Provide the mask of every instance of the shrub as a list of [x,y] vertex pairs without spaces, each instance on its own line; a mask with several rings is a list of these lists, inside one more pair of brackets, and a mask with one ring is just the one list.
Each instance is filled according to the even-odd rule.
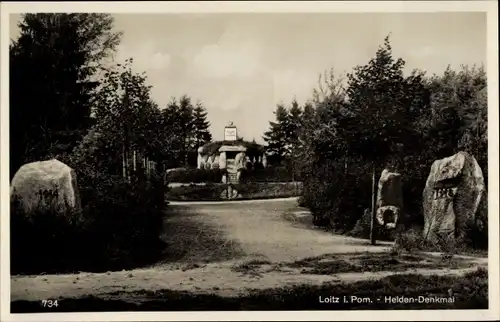
[[87,187],[82,195],[83,212],[85,219],[89,221],[90,227],[85,232],[89,241],[94,247],[95,256],[102,262],[102,269],[114,269],[132,267],[154,261],[163,247],[160,238],[165,207],[165,190],[162,178],[154,175],[149,182],[136,180],[129,183],[119,177],[112,177],[107,180],[102,180],[100,186],[96,189]]
[[367,175],[358,175],[364,171],[353,168],[352,173],[344,171],[343,166],[332,160],[324,159],[306,173],[304,183],[304,193],[303,195],[304,203],[311,211],[318,225],[325,226],[332,226],[336,231],[343,232],[347,232],[353,229],[356,223],[361,217],[365,209],[371,207],[371,178]]
[[288,183],[276,183],[254,182],[255,183],[239,184],[233,186],[243,198],[251,199],[268,198],[277,198],[294,197],[300,195],[302,191],[302,186],[297,183],[286,182]]
[[[241,179],[243,183],[262,182],[285,182],[300,181],[302,177],[292,175],[292,172],[286,167],[273,167],[261,168],[257,167],[254,169],[244,169],[242,172]],[[168,182],[185,183],[221,183],[223,174],[226,172],[222,169],[204,169],[186,168],[184,169],[178,169],[167,174],[167,178]]]
[[287,167],[280,166],[282,167],[273,167],[261,168],[257,167],[254,169],[246,169],[242,174],[242,182],[285,182],[300,181],[302,180],[301,176],[296,174],[294,175],[291,170]]
[[[238,193],[241,196],[237,199],[256,199],[277,198],[294,197],[300,195],[303,187],[297,183],[243,183],[239,184],[231,185]],[[167,194],[167,198],[170,200],[193,201],[215,201],[226,200],[220,196],[229,185],[223,184],[207,184],[202,186],[198,185],[194,185],[171,188]]]
[[174,171],[167,174],[167,182],[184,183],[203,183],[201,182],[210,183],[220,183],[225,170],[217,169],[207,169],[187,168]]
[[162,178],[154,176],[150,182],[142,181],[126,182],[121,177],[96,174],[90,178],[80,171],[79,188],[82,200],[82,214],[67,214],[63,216],[48,212],[31,214],[23,214],[17,206],[15,199],[11,207],[12,274],[49,272],[56,273],[68,271],[102,271],[129,268],[145,264],[156,259],[163,247],[159,237],[162,229],[163,211],[165,207],[164,194],[164,186]]
[[[370,209],[365,209],[363,216],[359,219],[352,230],[348,232],[348,235],[354,237],[366,239],[370,238],[371,226],[371,218],[372,214]],[[376,228],[375,234],[376,240],[392,241],[395,240],[396,233],[396,229],[389,229],[385,227],[380,225],[376,222],[375,230]]]
[[424,251],[439,252],[446,254],[475,253],[479,251],[487,249],[487,240],[485,243],[483,233],[477,229],[478,228],[469,221],[465,229],[465,233],[462,239],[451,238],[446,235],[440,236],[438,240],[434,241],[426,240],[423,235],[423,229],[419,226],[415,226],[412,228],[405,230],[399,230],[396,237],[392,252],[399,252],[403,251],[412,252]]
[[12,199],[10,205],[11,209],[10,214],[11,262],[11,274],[26,273],[53,272],[57,272],[59,268],[64,269],[69,267],[69,263],[81,262],[80,253],[80,240],[85,223],[81,212],[72,211],[68,213],[62,214],[53,210],[43,211],[34,211],[27,213],[21,208],[17,199]]

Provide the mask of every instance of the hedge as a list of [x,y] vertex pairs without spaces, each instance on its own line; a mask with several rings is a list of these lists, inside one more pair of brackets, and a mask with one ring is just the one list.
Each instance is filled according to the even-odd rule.
[[[226,172],[220,169],[205,169],[186,168],[182,169],[178,169],[166,174],[166,180],[171,183],[221,183],[223,174]],[[284,182],[301,181],[301,177],[297,175],[294,176],[288,168],[284,167],[270,167],[266,168],[248,169],[243,171],[241,178],[242,182]]]
[[280,166],[282,167],[270,167],[258,169],[245,170],[242,174],[242,180],[246,182],[287,182],[300,181],[302,180],[301,176],[297,174],[293,174],[291,170],[286,167]]
[[201,182],[210,183],[221,183],[224,171],[220,169],[207,169],[187,168],[182,169],[177,169],[171,172],[166,174],[166,178],[167,182],[174,183],[203,183]]
[[[302,192],[302,185],[299,183],[262,183],[231,184],[230,186],[237,191],[240,196],[236,199],[242,200],[247,199],[264,199],[277,198],[294,197],[299,196]],[[197,185],[182,186],[169,189],[167,195],[167,199],[173,201],[222,201],[227,199],[221,196],[229,185],[223,184],[209,184],[201,186]]]

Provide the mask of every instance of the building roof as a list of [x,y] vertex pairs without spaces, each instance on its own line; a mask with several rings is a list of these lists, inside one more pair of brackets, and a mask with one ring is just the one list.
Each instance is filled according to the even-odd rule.
[[236,152],[243,152],[247,151],[247,147],[246,147],[242,145],[222,145],[219,149],[218,151],[221,152],[235,151]]

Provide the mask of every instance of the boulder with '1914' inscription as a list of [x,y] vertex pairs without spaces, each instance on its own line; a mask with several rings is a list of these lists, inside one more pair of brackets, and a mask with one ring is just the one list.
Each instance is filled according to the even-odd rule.
[[423,236],[425,240],[434,243],[448,243],[451,237],[454,242],[463,240],[467,228],[472,227],[477,230],[485,232],[487,221],[487,194],[481,168],[474,157],[465,152],[458,152],[457,154],[440,160],[436,160],[432,165],[423,193],[424,227]]
[[77,181],[75,172],[72,168],[56,159],[34,162],[23,165],[16,173],[12,180],[10,192],[11,202],[15,202],[17,211],[27,216],[34,214],[53,213],[64,215],[81,211],[81,205],[80,197],[77,185]]

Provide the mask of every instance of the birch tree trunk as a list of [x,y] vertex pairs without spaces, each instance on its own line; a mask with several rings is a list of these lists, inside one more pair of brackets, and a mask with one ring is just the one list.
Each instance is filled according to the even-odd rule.
[[126,163],[125,158],[126,160],[125,155],[125,146],[123,143],[122,148],[122,172],[123,178],[126,178]]

